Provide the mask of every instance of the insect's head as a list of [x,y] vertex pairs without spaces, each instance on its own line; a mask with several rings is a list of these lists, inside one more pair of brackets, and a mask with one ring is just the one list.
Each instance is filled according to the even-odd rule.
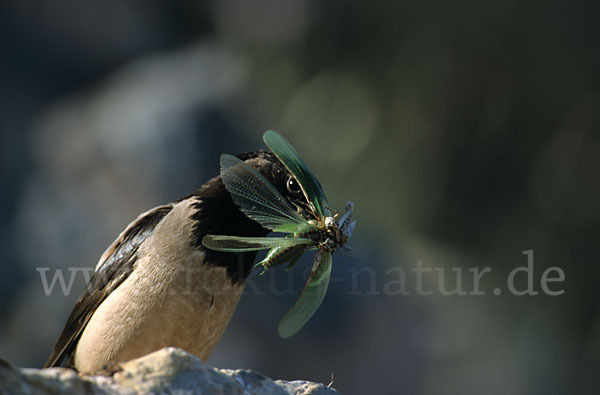
[[320,247],[330,252],[334,251],[338,248],[344,246],[350,237],[357,222],[351,220],[354,207],[353,202],[349,201],[346,205],[344,214],[336,213],[332,216],[325,217],[324,226],[321,231],[321,238]]

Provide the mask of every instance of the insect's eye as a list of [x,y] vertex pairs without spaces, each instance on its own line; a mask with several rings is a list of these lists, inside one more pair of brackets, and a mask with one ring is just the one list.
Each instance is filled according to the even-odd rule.
[[298,183],[294,177],[290,176],[288,179],[286,184],[287,188],[287,189],[290,193],[297,194],[301,191],[301,189]]

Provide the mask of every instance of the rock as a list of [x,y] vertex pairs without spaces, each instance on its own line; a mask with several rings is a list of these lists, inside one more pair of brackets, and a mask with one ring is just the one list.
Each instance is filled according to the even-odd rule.
[[219,394],[309,394],[314,395],[337,394],[337,391],[322,384],[305,381],[293,381],[273,380],[259,373],[247,370],[220,369],[208,366],[194,356],[182,350],[174,348],[165,348],[140,358],[129,361],[119,365],[120,369],[111,376],[95,375],[91,376],[81,375],[70,369],[58,368],[40,369],[18,368],[0,359],[0,394],[127,394],[150,393],[167,393],[190,394],[194,393]]

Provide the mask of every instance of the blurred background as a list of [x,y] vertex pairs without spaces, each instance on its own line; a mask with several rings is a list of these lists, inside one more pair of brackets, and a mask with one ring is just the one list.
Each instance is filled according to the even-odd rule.
[[[291,339],[279,339],[275,326],[301,291],[311,256],[287,275],[282,269],[252,278],[228,331],[208,363],[221,367],[254,369],[275,378],[330,382],[343,393],[458,394],[596,394],[600,383],[600,304],[598,246],[600,235],[600,67],[598,3],[549,1],[421,2],[335,2],[265,0],[208,2],[144,0],[88,2],[69,0],[31,2],[11,0],[0,5],[0,114],[2,177],[0,244],[0,357],[20,366],[41,367],[85,283],[81,272],[74,276],[71,292],[65,296],[58,286],[46,297],[38,268],[48,268],[49,278],[60,269],[91,267],[117,234],[140,212],[190,193],[218,173],[218,155],[263,148],[262,132],[274,128],[290,140],[323,184],[332,205],[341,209],[346,199],[355,201],[358,227],[350,243],[357,251],[335,257],[332,283],[323,306],[303,330]],[[421,260],[423,267],[445,269],[446,289],[455,288],[460,268],[464,290],[472,291],[469,268],[491,267],[479,286],[487,295],[445,296],[439,291],[437,271],[424,275],[424,289],[434,290],[431,296],[416,295],[413,269]],[[528,264],[524,250],[534,250],[533,283],[537,296],[493,295],[492,289],[506,290],[507,277],[514,268]],[[550,285],[563,295],[545,296],[539,286],[543,271],[559,266],[566,280]],[[406,273],[407,296],[399,294],[400,269]],[[519,290],[528,285],[520,274]]]

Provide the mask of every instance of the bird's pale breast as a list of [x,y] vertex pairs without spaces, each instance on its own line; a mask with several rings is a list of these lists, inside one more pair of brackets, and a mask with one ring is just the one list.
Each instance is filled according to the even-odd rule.
[[141,244],[133,272],[97,309],[82,334],[75,352],[75,365],[79,371],[86,372],[98,370],[108,361],[118,362],[128,360],[167,346],[179,347],[196,355],[203,360],[207,359],[221,337],[236,308],[244,285],[233,284],[227,276],[225,268],[203,263],[204,254],[191,245],[189,238],[193,224],[189,217],[190,200],[184,200],[176,205],[156,228],[152,236]]

